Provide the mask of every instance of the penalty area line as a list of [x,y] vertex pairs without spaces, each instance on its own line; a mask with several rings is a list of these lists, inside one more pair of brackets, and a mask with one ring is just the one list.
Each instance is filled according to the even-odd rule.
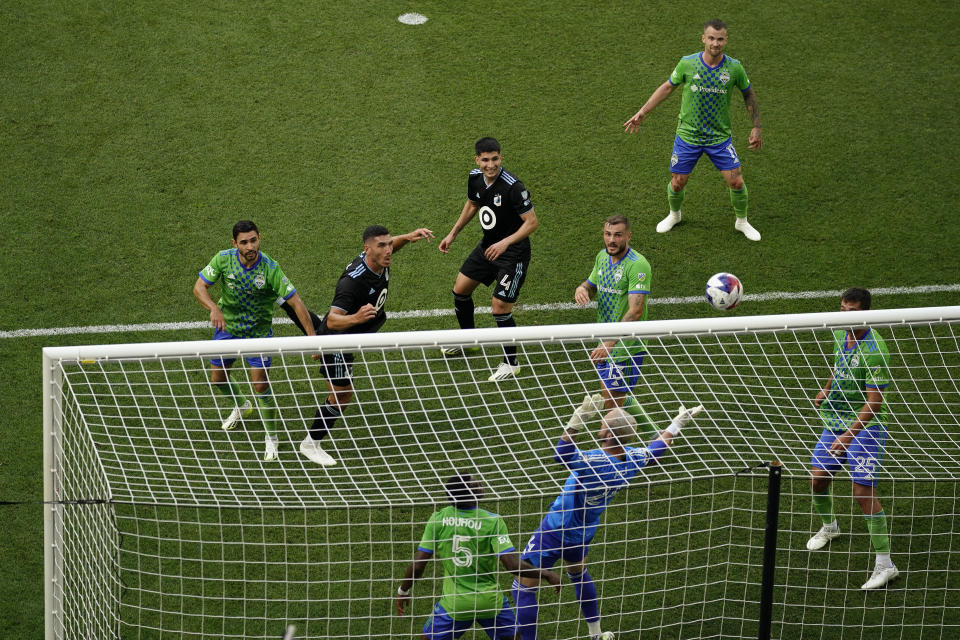
[[[193,321],[189,322],[148,323],[121,325],[98,325],[34,329],[0,330],[0,339],[92,334],[158,331],[171,331],[210,328],[209,321]],[[792,292],[773,292],[744,295],[744,302],[758,302],[791,299],[806,299],[839,298],[843,290],[832,290]],[[901,295],[948,292],[960,292],[960,284],[946,285],[925,285],[909,287],[886,287],[870,289],[873,295]],[[387,312],[388,319],[399,319],[445,317],[454,315],[453,308]],[[596,303],[592,302],[586,307],[581,307],[573,302],[557,302],[559,303],[517,304],[517,311],[561,311],[596,307]],[[651,297],[649,305],[684,305],[704,302],[704,297],[700,295],[681,297]],[[289,318],[274,318],[274,325],[293,324]],[[476,307],[475,312],[486,314],[491,312],[491,307]]]

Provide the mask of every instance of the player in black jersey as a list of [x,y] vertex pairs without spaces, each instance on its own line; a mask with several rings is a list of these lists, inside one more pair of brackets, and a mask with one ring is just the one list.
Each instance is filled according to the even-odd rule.
[[[455,312],[461,329],[475,328],[473,292],[480,283],[488,286],[493,282],[492,306],[493,316],[498,327],[516,327],[512,312],[527,272],[530,260],[530,235],[539,225],[529,193],[518,178],[501,167],[501,149],[497,140],[487,137],[476,141],[475,148],[477,169],[471,170],[468,179],[467,200],[456,223],[439,245],[439,251],[446,253],[460,232],[478,212],[483,234],[481,240],[460,268],[453,290]],[[513,377],[519,372],[516,346],[504,346],[504,360],[487,380],[498,381]],[[444,349],[444,355],[461,355],[463,350],[459,347]]]
[[[434,237],[433,232],[425,227],[393,238],[384,226],[374,225],[366,228],[363,234],[364,251],[347,266],[338,282],[330,310],[322,319],[314,313],[310,312],[317,335],[377,332],[386,320],[385,304],[387,299],[392,254],[407,244]],[[337,352],[322,354],[322,368],[330,394],[323,405],[317,410],[312,426],[300,446],[300,452],[312,461],[325,466],[336,465],[336,460],[321,448],[319,444],[352,400],[353,390],[351,379],[354,354]],[[303,327],[295,313],[284,304],[284,309],[302,331]]]

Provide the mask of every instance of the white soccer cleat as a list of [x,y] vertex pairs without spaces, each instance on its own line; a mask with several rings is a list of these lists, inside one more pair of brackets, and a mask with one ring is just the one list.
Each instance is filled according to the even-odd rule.
[[333,466],[337,464],[337,461],[320,447],[319,442],[314,441],[309,435],[300,443],[300,452],[313,462],[322,466]]
[[672,422],[677,424],[681,427],[685,426],[703,410],[703,406],[699,405],[690,408],[686,408],[682,405],[678,408],[678,413],[674,418]]
[[750,241],[760,241],[761,237],[760,233],[749,223],[745,217],[743,218],[737,218],[735,224],[735,229],[745,235]]
[[274,461],[278,459],[278,438],[276,437],[266,436],[265,443],[264,461]]
[[480,347],[465,347],[458,345],[456,345],[441,348],[441,354],[447,357],[466,356],[480,352]]
[[242,406],[236,406],[224,422],[222,423],[221,428],[226,431],[233,430],[240,419],[249,417],[253,411],[253,407],[251,401],[247,399]]
[[489,376],[488,381],[497,382],[511,378],[514,378],[520,370],[520,365],[511,365],[505,362],[501,362],[495,371]]
[[681,220],[682,216],[681,211],[671,212],[662,220],[657,225],[655,230],[659,233],[665,233],[669,231]]
[[834,524],[832,525],[825,525],[807,541],[806,548],[811,551],[820,549],[827,545],[832,540],[840,536],[841,534],[839,527]]
[[877,589],[886,585],[892,580],[899,576],[899,572],[895,565],[891,565],[886,567],[877,565],[868,581],[860,587],[863,590],[870,590]]

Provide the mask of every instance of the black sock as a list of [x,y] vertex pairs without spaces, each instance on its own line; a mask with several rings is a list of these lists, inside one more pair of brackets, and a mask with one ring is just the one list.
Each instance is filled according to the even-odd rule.
[[461,329],[471,329],[475,328],[474,315],[475,308],[473,302],[472,295],[461,295],[454,292],[454,306],[457,319]]
[[[504,314],[494,314],[493,316],[499,328],[505,328],[517,326],[511,312]],[[508,345],[503,345],[504,361],[513,366],[517,366],[518,362],[517,355],[517,346]]]
[[316,412],[314,420],[309,430],[310,435],[314,441],[322,440],[328,433],[338,418],[342,415],[340,410],[327,402],[325,402]]

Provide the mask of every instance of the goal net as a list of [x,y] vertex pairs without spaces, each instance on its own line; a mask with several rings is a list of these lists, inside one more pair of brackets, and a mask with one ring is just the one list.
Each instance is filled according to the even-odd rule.
[[[783,470],[774,579],[771,638],[960,638],[960,487],[960,307],[857,312],[447,331],[118,345],[44,349],[44,416],[46,637],[51,638],[277,638],[293,623],[300,638],[418,637],[441,592],[442,568],[435,560],[416,584],[406,616],[395,613],[396,590],[431,514],[447,504],[442,485],[454,472],[478,473],[487,492],[480,506],[504,517],[514,546],[521,551],[569,475],[554,459],[554,447],[575,406],[602,387],[589,355],[599,339],[628,336],[646,339],[648,352],[633,397],[662,430],[681,405],[705,407],[655,466],[644,468],[609,506],[585,559],[598,591],[602,629],[625,639],[757,638],[768,477],[757,465],[779,460]],[[861,592],[875,555],[846,470],[833,483],[835,509],[843,535],[819,552],[806,551],[805,542],[821,525],[811,503],[809,457],[823,426],[812,402],[833,366],[833,329],[871,325],[891,351],[887,438],[877,494],[888,517],[892,556],[902,575],[882,590]],[[229,433],[219,426],[234,407],[210,385],[209,359],[222,356],[239,358],[231,376],[251,396],[245,356],[273,356],[269,376],[278,407],[279,461],[263,462],[264,427],[256,413]],[[354,400],[324,443],[340,462],[321,468],[300,455],[297,448],[327,391],[316,352],[354,351]],[[561,594],[540,588],[539,638],[584,638],[588,630],[567,577]],[[515,380],[486,382],[506,342],[520,346],[521,369]],[[439,348],[457,343],[480,348],[464,357],[443,357]],[[595,449],[599,420],[583,429],[577,446]],[[512,577],[498,576],[506,594]],[[486,637],[477,626],[466,638]]]

